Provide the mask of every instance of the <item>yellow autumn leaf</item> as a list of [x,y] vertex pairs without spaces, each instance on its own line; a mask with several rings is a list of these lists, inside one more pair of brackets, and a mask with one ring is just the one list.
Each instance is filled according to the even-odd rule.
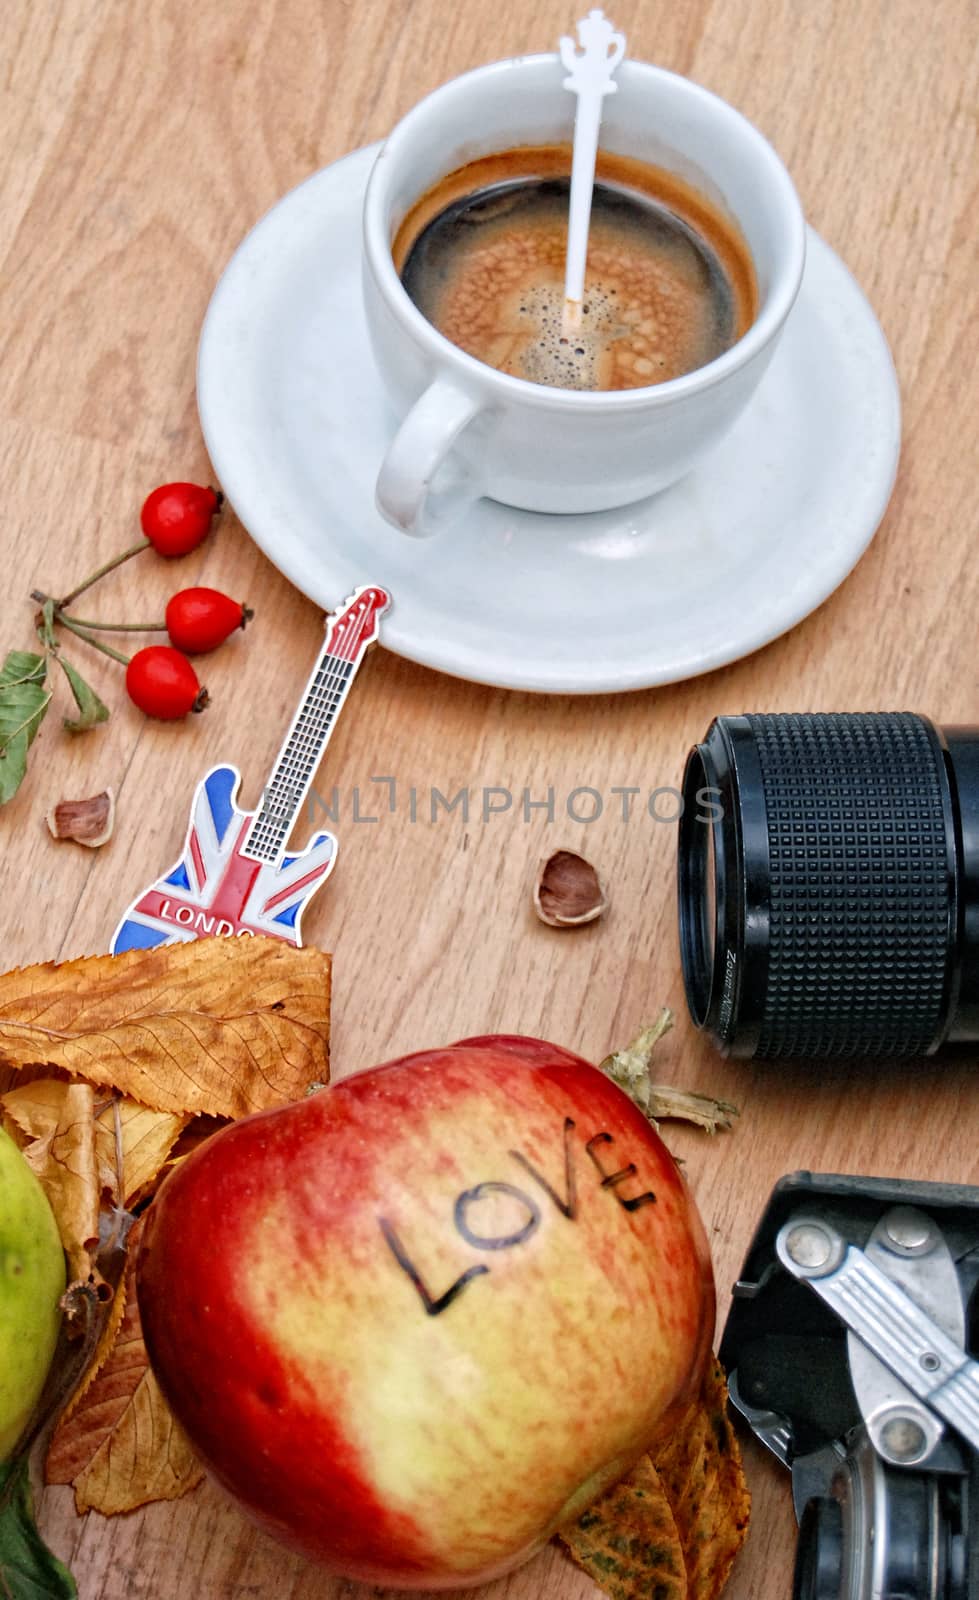
[[[145,1366],[117,1421],[85,1467],[72,1482],[78,1514],[94,1509],[107,1517],[132,1510],[152,1502],[181,1498],[203,1480],[204,1472],[185,1435],[163,1399],[151,1369]],[[129,1352],[121,1347],[121,1335],[111,1359],[121,1362]]]
[[[0,1126],[3,1130],[13,1141],[19,1149],[23,1149],[30,1141],[11,1116],[5,1114],[0,1117]],[[0,1110],[2,1110],[2,1100],[0,1100]]]
[[726,1377],[716,1357],[708,1365],[699,1394],[667,1415],[649,1455],[643,1457],[629,1475],[599,1498],[576,1522],[561,1530],[559,1536],[578,1565],[614,1600],[719,1600],[748,1529],[750,1503],[738,1442],[728,1415]]
[[130,1207],[154,1182],[190,1117],[152,1111],[127,1098],[97,1105],[90,1085],[73,1084],[59,1079],[37,1079],[0,1097],[5,1114],[20,1133],[24,1155],[39,1177],[55,1213],[75,1278],[86,1278],[92,1262],[85,1243],[97,1240],[101,1194],[108,1194],[115,1203]]
[[[47,1137],[55,1131],[63,1115],[70,1083],[62,1079],[37,1079],[27,1084],[9,1091],[0,1098],[5,1117],[17,1127],[21,1147]],[[94,1097],[92,1103],[94,1113]]]
[[[191,1119],[189,1115],[152,1110],[128,1097],[123,1097],[103,1107],[96,1118],[95,1131],[96,1151],[101,1185],[117,1204],[130,1209],[149,1191],[169,1156],[173,1146]],[[119,1182],[119,1159],[121,1153],[122,1186]]]
[[683,1548],[668,1500],[650,1456],[644,1456],[628,1476],[608,1491],[574,1523],[561,1530],[559,1536],[576,1562],[613,1600],[639,1600],[652,1595],[658,1600],[687,1600],[688,1590]]
[[298,949],[276,940],[258,937],[225,940],[210,938],[174,945],[20,969],[0,977],[0,1065],[18,1069],[47,1066],[116,1090],[155,1111],[237,1117],[302,1097],[312,1082],[329,1080],[330,956],[309,947]]
[[689,1600],[716,1600],[725,1586],[735,1558],[746,1537],[750,1515],[750,1496],[744,1475],[739,1443],[728,1413],[727,1384],[723,1368],[715,1358],[709,1363],[698,1402],[686,1419],[652,1456],[673,1513],[683,1549],[687,1571]]
[[130,1232],[128,1253],[122,1248],[131,1209],[150,1197],[162,1174],[214,1133],[227,1118],[282,1104],[329,1080],[330,956],[258,938],[248,941],[207,940],[150,951],[34,967],[0,977],[0,1086],[16,1072],[21,1080],[0,1097],[0,1114],[48,1192],[73,1269],[98,1313],[84,1352],[63,1392],[73,1392],[50,1444],[47,1481],[73,1484],[77,1507],[112,1514],[185,1493],[203,1473],[157,1387],[143,1345],[132,1275],[139,1223]]
[[56,1429],[48,1451],[44,1477],[49,1484],[72,1484],[79,1515],[92,1509],[108,1515],[134,1510],[150,1501],[178,1498],[199,1483],[204,1474],[184,1434],[167,1407],[147,1361],[133,1279],[139,1229],[138,1223],[129,1236],[129,1256],[124,1282],[125,1308],[110,1354]]
[[23,1149],[24,1158],[40,1179],[54,1214],[68,1260],[70,1279],[87,1279],[92,1268],[92,1255],[99,1236],[100,1188],[95,1144],[94,1093],[90,1084],[42,1080],[3,1096],[4,1110],[30,1139]]

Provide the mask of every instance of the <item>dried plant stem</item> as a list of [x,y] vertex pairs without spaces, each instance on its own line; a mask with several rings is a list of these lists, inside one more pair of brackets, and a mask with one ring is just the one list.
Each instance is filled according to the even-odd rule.
[[606,1058],[599,1068],[623,1089],[653,1123],[659,1119],[688,1121],[710,1133],[730,1128],[739,1110],[728,1102],[665,1084],[653,1083],[650,1076],[651,1060],[656,1044],[673,1026],[672,1013],[665,1007],[656,1023],[644,1027],[629,1045]]
[[139,543],[130,547],[98,568],[88,577],[57,602],[56,610],[63,611],[72,601],[111,571],[145,549],[150,548],[150,541],[144,537]]
[[89,630],[131,632],[166,632],[166,622],[142,623],[144,624],[114,623],[81,619],[73,616],[69,617],[57,608],[54,613],[55,620],[64,623],[67,627],[72,625]]
[[103,641],[98,640],[74,622],[63,616],[59,620],[73,633],[104,654],[109,656],[123,665],[128,666],[130,658],[117,651]]

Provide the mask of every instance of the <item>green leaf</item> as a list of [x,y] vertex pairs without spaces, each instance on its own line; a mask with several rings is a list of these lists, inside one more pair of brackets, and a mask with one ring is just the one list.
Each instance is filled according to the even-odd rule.
[[57,659],[67,678],[80,713],[78,718],[63,717],[63,726],[74,733],[86,731],[99,723],[107,721],[110,713],[108,708],[76,669],[58,653]]
[[53,1555],[41,1539],[34,1521],[33,1496],[30,1484],[27,1456],[0,1466],[0,1600],[77,1600],[77,1589],[69,1569]]
[[14,650],[9,652],[0,671],[0,751],[14,735],[22,731],[26,733],[28,746],[33,742],[50,696],[50,691],[45,687],[46,671],[46,657],[32,652]]
[[9,800],[16,792],[25,775],[27,754],[50,703],[51,691],[45,687],[46,663],[44,656],[24,651],[9,651],[0,671],[0,805]]

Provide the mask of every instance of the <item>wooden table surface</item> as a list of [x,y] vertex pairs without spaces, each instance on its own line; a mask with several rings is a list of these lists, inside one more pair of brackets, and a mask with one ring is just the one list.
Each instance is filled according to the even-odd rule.
[[[612,808],[588,827],[541,813],[410,821],[407,792],[495,785],[562,797],[578,785],[676,785],[686,750],[718,712],[914,708],[947,722],[979,720],[977,684],[975,184],[976,12],[969,0],[815,0],[805,7],[782,0],[620,0],[614,12],[635,54],[691,76],[743,109],[774,143],[792,171],[810,220],[847,262],[873,302],[894,351],[904,402],[904,450],[894,499],[872,547],[840,591],[789,635],[740,664],[676,687],[614,698],[548,699],[468,686],[375,651],[331,746],[320,786],[341,788],[341,865],[306,921],[306,937],[335,952],[334,1064],[337,1073],[468,1033],[502,1030],[544,1034],[597,1059],[669,1002],[679,1023],[662,1047],[662,1077],[736,1100],[744,1113],[735,1133],[714,1140],[671,1128],[713,1239],[721,1309],[772,1182],[797,1167],[979,1182],[974,1061],[832,1071],[725,1064],[683,1015],[673,896],[675,828]],[[32,645],[30,588],[60,589],[133,539],[140,500],[157,481],[209,477],[195,412],[194,355],[201,319],[218,274],[246,230],[285,191],[344,152],[382,135],[418,97],[447,77],[496,56],[549,48],[577,14],[555,0],[405,0],[236,0],[10,0],[5,10],[0,180],[3,648]],[[194,780],[220,756],[238,761],[253,804],[321,635],[321,614],[269,566],[231,515],[216,536],[176,568],[146,556],[111,577],[97,594],[101,614],[152,617],[173,588],[205,581],[254,603],[253,629],[205,663],[212,708],[183,726],[151,724],[124,702],[120,669],[78,647],[113,714],[108,726],[74,741],[51,715],[34,748],[27,782],[1,818],[5,965],[103,951],[121,906],[178,852]],[[360,1600],[366,1589],[327,1577],[255,1533],[208,1485],[183,1501],[112,1521],[76,1517],[68,1489],[43,1495],[42,1529],[75,1572],[83,1600],[276,1595],[281,1600]],[[749,1446],[754,1525],[728,1590],[730,1600],[788,1595],[794,1534],[786,1474]],[[534,921],[529,894],[538,856],[565,843],[586,851],[611,889],[609,917],[584,931],[559,935]],[[112,785],[119,797],[116,836],[97,854],[51,842],[42,819],[54,801]],[[553,1547],[483,1596],[580,1600],[597,1592]],[[380,799],[372,826],[352,823],[353,786]],[[378,772],[397,776],[397,810],[370,781]]]

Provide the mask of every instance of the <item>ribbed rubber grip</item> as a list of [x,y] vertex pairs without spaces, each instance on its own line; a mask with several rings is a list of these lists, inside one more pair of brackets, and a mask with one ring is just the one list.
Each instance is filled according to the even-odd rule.
[[757,1057],[915,1055],[934,1045],[941,1024],[948,965],[951,869],[942,756],[924,720],[912,714],[750,715],[761,768],[767,814],[770,861],[770,918],[768,979]]

